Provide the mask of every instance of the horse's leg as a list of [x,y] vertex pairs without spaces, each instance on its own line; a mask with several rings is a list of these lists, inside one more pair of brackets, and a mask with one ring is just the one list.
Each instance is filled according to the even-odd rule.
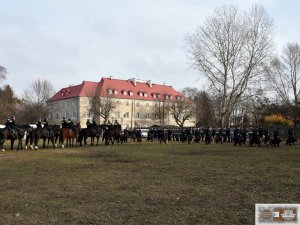
[[51,137],[49,137],[48,142],[50,140],[52,144],[54,149],[56,148],[55,139],[55,137],[53,136]]
[[[43,141],[43,149],[45,149],[46,145],[46,138],[44,136]],[[47,148],[48,150],[48,146],[47,144]]]
[[38,150],[38,144],[40,137],[35,137],[34,144],[34,146],[35,144],[34,149]]
[[11,150],[13,150],[13,146],[15,138],[14,140],[12,137],[11,142]]
[[96,146],[98,146],[99,141],[100,137],[98,135],[97,137],[97,141]]
[[22,136],[19,140],[18,146],[18,150],[23,150],[22,141]]
[[1,139],[0,148],[1,146],[1,151],[5,152],[3,151],[5,151],[4,147],[3,147],[5,142],[5,138],[4,137],[2,141]]
[[61,142],[61,147],[64,148],[64,137],[61,135],[59,139],[60,144]]

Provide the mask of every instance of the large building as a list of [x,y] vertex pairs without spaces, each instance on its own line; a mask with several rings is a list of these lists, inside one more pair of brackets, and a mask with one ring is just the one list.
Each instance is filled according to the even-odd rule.
[[[117,120],[120,125],[124,128],[148,127],[155,124],[160,125],[177,125],[173,117],[168,111],[166,106],[177,100],[184,100],[185,98],[181,93],[177,91],[171,86],[163,84],[153,84],[150,80],[146,81],[134,78],[127,80],[123,80],[111,78],[103,78],[98,82],[84,81],[78,85],[63,88],[50,98],[47,103],[49,112],[48,116],[50,124],[60,124],[63,117],[70,118],[75,122],[79,122],[84,128],[86,123],[87,119],[95,118],[99,124],[109,121],[113,123]],[[102,112],[106,110],[108,111],[106,119],[101,116],[96,108],[101,108]],[[194,126],[194,121],[186,121],[184,126]],[[158,113],[163,114],[159,116]]]

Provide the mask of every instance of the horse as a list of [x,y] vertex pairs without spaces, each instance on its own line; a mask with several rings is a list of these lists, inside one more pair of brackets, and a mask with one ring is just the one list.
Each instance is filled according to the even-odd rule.
[[62,148],[64,148],[64,142],[67,138],[67,146],[68,144],[68,138],[69,140],[69,146],[71,146],[73,147],[74,142],[74,138],[76,142],[76,148],[77,146],[77,140],[79,133],[79,132],[81,128],[80,123],[78,123],[72,128],[61,128],[60,133],[60,138],[59,138]]
[[110,141],[112,145],[113,145],[116,140],[117,144],[121,143],[120,142],[120,137],[121,137],[119,128],[116,127],[112,125],[108,126],[107,125],[103,134],[103,138],[102,141],[105,140],[105,145],[109,145]]
[[48,126],[50,130],[51,130],[54,136],[55,137],[54,142],[57,143],[57,139],[58,140],[60,136],[60,132],[61,130],[60,126],[55,124],[56,125],[50,125]]
[[43,128],[36,128],[34,131],[34,139],[35,149],[38,149],[38,143],[41,138],[43,141],[43,148],[47,147],[46,146],[46,141],[48,138],[48,142],[47,149],[49,145],[50,140],[52,144],[54,149],[55,149],[56,145],[55,144],[55,138],[54,134],[50,128],[49,127],[45,127]]
[[17,140],[18,140],[18,145],[17,150],[23,149],[22,143],[22,139],[24,135],[23,129],[19,128],[18,127],[19,131],[6,127],[1,129],[0,130],[0,149],[5,152],[4,145],[6,139],[10,139],[11,141],[11,150],[13,150],[14,141]]
[[91,146],[93,146],[96,138],[96,146],[98,146],[99,141],[102,131],[100,127],[86,127],[88,128],[84,128],[79,131],[78,141],[80,144],[81,147],[82,145],[82,139],[84,142],[84,146],[87,146],[87,138],[90,137],[91,137]]

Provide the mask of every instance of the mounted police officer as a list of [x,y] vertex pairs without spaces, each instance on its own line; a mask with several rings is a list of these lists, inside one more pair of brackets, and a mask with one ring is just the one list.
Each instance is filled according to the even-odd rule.
[[66,120],[67,128],[74,128],[74,123],[69,117],[67,121]]
[[63,117],[63,120],[61,122],[62,128],[67,128],[67,122],[65,117]]
[[119,121],[115,120],[114,125],[115,128],[119,130],[121,130],[121,125],[117,122]]
[[51,135],[50,131],[51,133],[51,130],[48,123],[48,120],[49,119],[45,118],[42,123],[43,125],[43,127],[48,133],[49,138]]
[[15,117],[13,116],[11,117],[9,117],[6,122],[6,127],[8,127],[12,132],[21,136],[24,135],[21,133],[23,133],[21,129],[15,125]]
[[46,117],[43,121],[43,126],[45,127],[49,127],[48,120]]
[[41,120],[38,120],[36,123],[37,128],[43,129],[42,128],[42,124]]
[[96,128],[98,126],[95,120],[95,118],[92,119],[92,125],[91,123],[92,127]]
[[88,118],[86,124],[87,128],[90,128],[91,127],[91,123],[89,119]]
[[5,127],[6,126],[8,128],[13,129],[12,124],[12,120],[9,116],[6,121]]

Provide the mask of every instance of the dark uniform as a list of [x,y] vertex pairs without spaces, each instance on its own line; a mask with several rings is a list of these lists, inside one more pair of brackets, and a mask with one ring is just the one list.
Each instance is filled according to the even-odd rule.
[[48,121],[48,119],[46,117],[43,122],[43,126],[46,127],[48,127],[49,126]]
[[6,127],[7,127],[12,130],[12,132],[16,133],[21,136],[23,135],[22,133],[22,129],[16,126],[15,123],[15,117],[11,117],[11,118],[9,117],[6,122]]
[[73,122],[69,117],[67,121],[66,120],[67,128],[73,128],[74,127],[74,123]]
[[42,124],[40,119],[36,124],[37,128],[42,128]]
[[87,119],[86,126],[87,124],[87,128],[91,127],[91,124],[89,119]]
[[92,127],[97,127],[97,124],[94,118],[93,117],[92,124],[91,123]]
[[66,128],[67,126],[66,118],[64,116],[63,119],[61,122],[62,128]]
[[13,129],[12,124],[12,120],[9,116],[6,121],[5,127],[6,126],[8,128]]

